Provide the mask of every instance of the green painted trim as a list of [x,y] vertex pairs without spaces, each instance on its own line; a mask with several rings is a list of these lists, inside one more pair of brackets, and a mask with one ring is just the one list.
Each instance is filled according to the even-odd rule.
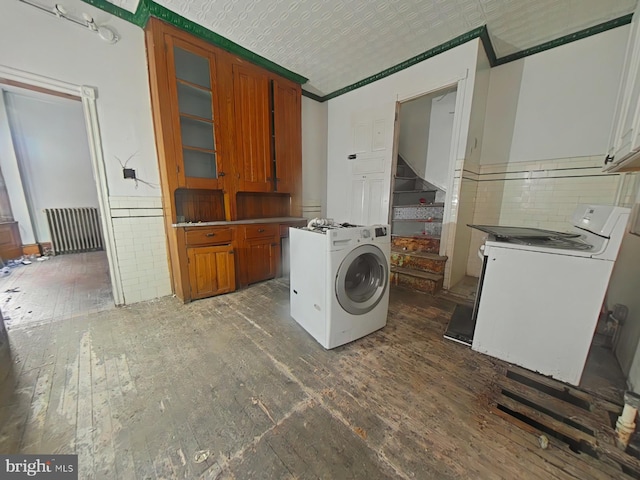
[[486,54],[491,68],[497,65],[497,59],[496,54],[491,41],[486,25],[485,25],[482,32],[480,33],[480,37]]
[[150,15],[167,22],[204,40],[218,47],[228,51],[272,72],[297,83],[302,84],[308,82],[307,78],[289,70],[269,60],[194,22],[183,17],[151,0],[146,0],[149,5]]
[[[302,90],[302,95],[319,102],[327,101],[396,73],[476,38],[481,40],[491,67],[501,65],[607,31],[631,23],[633,14],[629,14],[579,31],[501,58],[497,58],[486,25],[472,30],[376,74],[323,96]],[[135,14],[114,5],[106,0],[81,0],[138,26],[144,28],[150,16],[156,17],[266,69],[300,84],[306,83],[308,79],[277,64],[175,13],[151,0],[141,0]]]
[[302,90],[301,95],[314,100],[318,102],[322,102],[324,101],[324,97],[318,95],[308,91]]
[[501,65],[538,53],[554,48],[604,32],[631,23],[633,14],[629,14],[579,31],[533,47],[515,53],[501,58],[497,59],[497,65]]
[[196,23],[183,17],[151,0],[141,0],[135,14],[114,5],[105,0],[83,0],[83,1],[140,27],[144,28],[150,16],[156,17],[196,36],[220,48],[224,49],[276,74],[300,84],[306,83],[308,79],[275,63]]
[[472,30],[422,53],[369,77],[331,93],[323,97],[323,101],[329,100],[346,93],[364,86],[408,68],[429,58],[433,57],[446,51],[461,45],[469,41],[479,37],[485,26]]
[[144,29],[149,17],[149,9],[147,4],[147,0],[140,0],[135,13],[132,13],[105,0],[81,0],[84,2],[138,26]]

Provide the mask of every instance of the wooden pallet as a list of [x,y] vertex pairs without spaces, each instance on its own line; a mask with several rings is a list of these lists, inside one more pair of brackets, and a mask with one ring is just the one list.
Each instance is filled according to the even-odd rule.
[[492,402],[492,412],[522,429],[539,437],[543,434],[551,441],[551,445],[568,445],[571,450],[577,454],[576,459],[583,461],[589,457],[589,469],[598,468],[603,475],[618,478],[640,478],[640,460],[618,449],[615,445],[615,434],[613,424],[622,411],[622,406],[566,384],[515,366],[508,366],[504,375],[496,380]]

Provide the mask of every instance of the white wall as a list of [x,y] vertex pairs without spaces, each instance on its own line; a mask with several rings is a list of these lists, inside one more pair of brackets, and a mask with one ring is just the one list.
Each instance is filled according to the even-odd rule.
[[456,165],[455,177],[460,179],[460,184],[457,200],[458,206],[453,250],[456,254],[447,261],[448,268],[445,272],[445,280],[444,285],[450,288],[462,281],[467,273],[468,255],[471,243],[472,231],[467,225],[472,223],[477,196],[477,182],[475,176],[477,172],[481,153],[487,95],[490,72],[490,65],[483,46],[479,44],[477,51],[477,67],[473,89],[473,98],[470,115],[468,134],[464,140],[466,148],[464,165]]
[[[8,116],[27,200],[31,208],[32,221],[36,242],[50,242],[51,238],[44,210],[45,208],[98,207],[97,189],[92,168],[83,111],[81,102],[64,98],[7,91],[5,97]],[[5,182],[21,182],[20,178],[5,178]],[[35,243],[26,239],[22,243]],[[32,225],[20,225],[26,229]]]
[[321,103],[306,97],[302,97],[302,204],[303,216],[309,218],[326,217],[327,173],[327,102]]
[[612,310],[615,304],[622,304],[628,306],[629,312],[626,322],[622,327],[616,351],[616,356],[624,373],[628,376],[629,381],[634,390],[640,394],[640,355],[637,350],[640,337],[640,297],[638,293],[640,289],[640,236],[627,233],[624,238],[610,283],[607,298],[608,308]]
[[449,165],[454,116],[456,100],[456,92],[452,91],[443,96],[438,96],[432,100],[431,107],[431,115],[429,124],[428,147],[426,163],[425,179],[432,184],[446,192],[448,184]]
[[[351,186],[347,157],[351,153],[352,137],[351,127],[353,118],[359,115],[367,115],[371,118],[382,119],[392,126],[395,113],[395,104],[397,100],[407,100],[425,93],[429,93],[465,78],[463,98],[471,99],[475,72],[478,40],[474,40],[387,77],[328,101],[328,187],[327,204],[328,216],[338,219],[349,219]],[[460,114],[463,119],[460,138],[456,146],[456,156],[460,159],[464,158],[470,110],[470,102],[463,101]],[[393,128],[388,128],[383,139],[385,144],[385,164],[384,179],[390,186],[392,160]],[[388,209],[388,196],[386,203]]]
[[[160,190],[143,184],[136,188],[134,182],[122,178],[122,170],[116,157],[124,161],[131,155],[129,167],[134,168],[139,178],[154,184],[159,184],[159,173],[156,156],[151,111],[144,37],[142,29],[78,0],[65,0],[64,7],[72,14],[79,16],[84,12],[93,16],[97,24],[105,24],[117,31],[121,41],[112,46],[100,40],[98,36],[69,22],[63,21],[17,1],[4,2],[0,23],[0,64],[73,84],[94,86],[98,89],[97,107],[105,161],[112,218],[118,218],[134,227],[140,223],[140,218],[159,227],[163,223],[160,205]],[[125,302],[152,298],[171,293],[168,262],[163,229],[154,227],[146,229],[155,234],[154,238],[125,236],[116,238],[116,276],[122,282],[121,267],[145,261],[145,266],[124,290]],[[117,209],[113,199],[124,199],[128,201],[116,203],[128,208]],[[150,210],[140,206],[146,204],[159,206]],[[137,245],[150,244],[149,248],[136,250]],[[52,6],[54,1],[41,2]]]
[[8,195],[10,199],[12,213],[14,220],[18,221],[18,226],[23,244],[31,244],[35,242],[35,238],[30,223],[30,213],[23,187],[22,182],[18,181],[8,181],[5,179],[19,179],[20,177],[18,162],[12,140],[10,127],[5,105],[4,96],[0,93],[0,167],[4,177]]
[[[478,187],[473,223],[533,226],[555,230],[564,230],[576,205],[584,202],[613,203],[619,179],[615,176],[602,174],[602,163],[613,118],[613,110],[620,80],[629,26],[624,26],[491,69],[482,141],[481,164],[477,177]],[[481,264],[475,255],[486,235],[473,230],[470,245],[467,273],[476,277],[480,274]]]
[[[615,353],[623,372],[627,377],[629,385],[636,393],[640,393],[640,297],[638,293],[640,289],[640,236],[627,232],[624,237],[618,257],[615,263],[607,294],[607,306],[611,311],[617,303],[628,307],[628,316],[621,328]],[[640,172],[626,176],[630,180],[623,189],[623,197],[626,205],[634,205],[629,226],[630,231],[640,213]]]
[[431,111],[432,97],[427,95],[421,97],[401,104],[400,111],[400,126],[398,151],[407,164],[409,164],[418,177],[426,179],[427,164],[426,165],[429,148]]
[[629,27],[624,26],[574,42],[491,69],[489,90],[481,164],[487,164],[556,159],[604,154],[607,148]]

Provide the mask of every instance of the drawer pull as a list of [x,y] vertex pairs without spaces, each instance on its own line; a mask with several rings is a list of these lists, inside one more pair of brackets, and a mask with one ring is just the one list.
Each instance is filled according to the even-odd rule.
[[207,237],[214,237],[215,235],[215,233],[208,233],[204,235]]
[[259,233],[261,233],[265,232],[265,229],[264,228],[260,228],[256,231]]

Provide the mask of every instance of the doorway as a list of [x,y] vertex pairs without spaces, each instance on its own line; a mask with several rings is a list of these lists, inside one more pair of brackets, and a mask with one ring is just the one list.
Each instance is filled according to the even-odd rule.
[[0,278],[0,294],[9,326],[16,326],[111,308],[115,305],[110,279],[109,260],[105,251],[100,218],[100,201],[85,121],[84,108],[80,97],[32,89],[28,85],[2,84],[0,88],[0,134],[5,145],[0,164],[9,203],[8,215],[17,228],[21,250],[18,258],[2,258],[3,269]]
[[452,85],[399,103],[396,123],[391,213],[391,224],[394,256],[392,270],[395,282],[429,293],[435,293],[443,286],[446,257],[439,255],[443,249],[441,243],[446,206],[450,203],[449,197],[451,180],[452,144],[457,97],[457,85]]

